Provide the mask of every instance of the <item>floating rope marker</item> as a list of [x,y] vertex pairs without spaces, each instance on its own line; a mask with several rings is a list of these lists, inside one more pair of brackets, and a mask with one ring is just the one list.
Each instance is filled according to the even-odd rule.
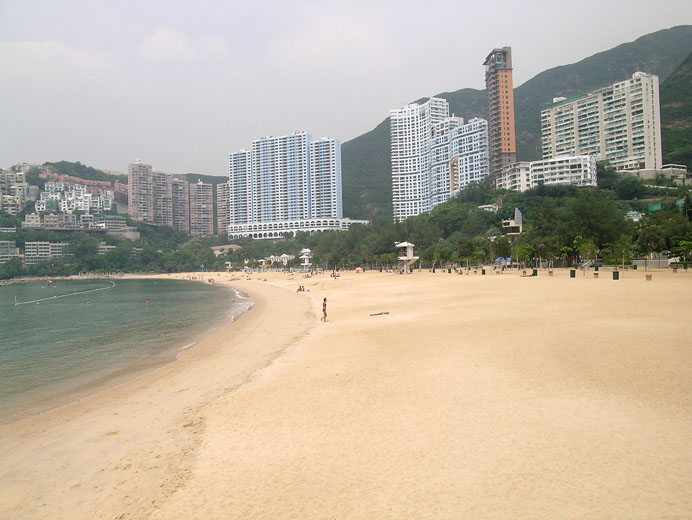
[[113,281],[110,281],[111,285],[107,287],[104,287],[76,292],[59,295],[23,302],[17,302],[15,294],[15,306],[27,304],[36,303],[36,305],[40,305],[38,302],[57,299],[80,294],[111,289],[116,286]]

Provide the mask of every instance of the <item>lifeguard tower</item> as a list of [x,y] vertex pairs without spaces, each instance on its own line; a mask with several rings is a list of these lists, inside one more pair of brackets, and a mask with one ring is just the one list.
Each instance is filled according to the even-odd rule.
[[410,274],[410,269],[413,265],[419,258],[418,256],[414,256],[414,244],[407,242],[403,242],[399,243],[395,243],[396,248],[405,248],[405,256],[399,256],[398,259],[403,263],[399,269],[400,274]]
[[299,258],[303,261],[301,265],[303,271],[309,271],[312,265],[311,261],[312,257],[312,253],[311,250],[306,248],[301,250],[301,255]]
[[515,208],[514,220],[502,220],[502,228],[518,228],[518,231],[507,232],[507,236],[517,236],[521,234],[523,230],[523,216],[521,211],[517,208]]

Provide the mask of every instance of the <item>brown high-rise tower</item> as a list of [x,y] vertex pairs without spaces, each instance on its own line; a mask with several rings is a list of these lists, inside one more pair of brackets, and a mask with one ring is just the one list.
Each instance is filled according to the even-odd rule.
[[496,48],[487,56],[484,63],[486,70],[486,85],[488,105],[489,159],[489,167],[491,176],[497,174],[503,167],[516,162],[516,142],[511,51],[511,47]]

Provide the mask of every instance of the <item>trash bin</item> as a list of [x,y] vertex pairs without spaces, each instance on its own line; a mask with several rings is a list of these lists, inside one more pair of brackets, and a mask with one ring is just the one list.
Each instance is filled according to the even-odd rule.
[[596,273],[597,272],[599,271],[599,266],[596,265],[594,268]]
[[482,275],[486,275],[486,270],[484,269],[482,269],[481,272]]
[[448,274],[451,274],[452,271],[451,268],[448,268]]
[[613,280],[619,280],[619,274],[621,274],[617,271],[613,271]]
[[635,264],[631,267],[633,267],[633,270],[637,270],[638,266]]
[[432,270],[432,273],[435,273],[436,271],[436,270],[434,267]]
[[533,269],[532,276],[537,277],[538,275],[538,269]]
[[570,269],[570,278],[576,278],[576,270],[572,269],[571,271]]

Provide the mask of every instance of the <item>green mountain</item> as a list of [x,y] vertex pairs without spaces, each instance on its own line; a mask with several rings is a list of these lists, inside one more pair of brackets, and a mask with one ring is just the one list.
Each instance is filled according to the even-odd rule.
[[344,215],[353,218],[375,217],[381,213],[392,215],[390,172],[390,138],[389,117],[371,131],[343,144],[341,149],[342,159],[342,191]]
[[[117,174],[111,173],[89,166],[83,164],[80,162],[60,161],[58,162],[47,162],[43,164],[43,167],[56,173],[69,175],[87,180],[100,180],[113,182],[116,181],[127,183],[128,174]],[[225,182],[229,179],[224,176],[215,176],[196,173],[186,173],[188,174],[174,175],[189,182],[196,182],[201,179],[203,182],[215,185]]]
[[[658,31],[592,56],[573,64],[553,68],[539,74],[515,89],[515,103],[518,159],[523,160],[534,160],[540,158],[540,106],[551,102],[553,97],[576,95],[626,79],[638,70],[656,74],[663,82],[692,51],[692,26],[687,25]],[[371,131],[343,144],[342,149],[342,165],[344,214],[352,218],[372,218],[379,215],[390,217],[392,213],[391,200],[389,118]],[[467,119],[478,116],[487,117],[485,90],[463,89],[458,91],[436,95],[449,101],[451,112]],[[479,64],[479,75],[483,74],[483,67]]]
[[215,185],[228,181],[228,176],[217,176],[207,175],[195,173],[188,173],[183,175],[176,175],[174,176],[192,183],[196,183],[200,180],[205,183]]
[[662,84],[660,93],[661,111],[661,125],[663,156],[664,164],[683,164],[687,166],[688,171],[692,171],[692,52],[687,58]]
[[42,165],[49,171],[53,171],[59,174],[68,175],[87,180],[93,180],[114,182],[116,181],[127,182],[127,175],[120,175],[108,173],[98,169],[83,164],[80,162],[61,161],[57,162],[47,162]]

